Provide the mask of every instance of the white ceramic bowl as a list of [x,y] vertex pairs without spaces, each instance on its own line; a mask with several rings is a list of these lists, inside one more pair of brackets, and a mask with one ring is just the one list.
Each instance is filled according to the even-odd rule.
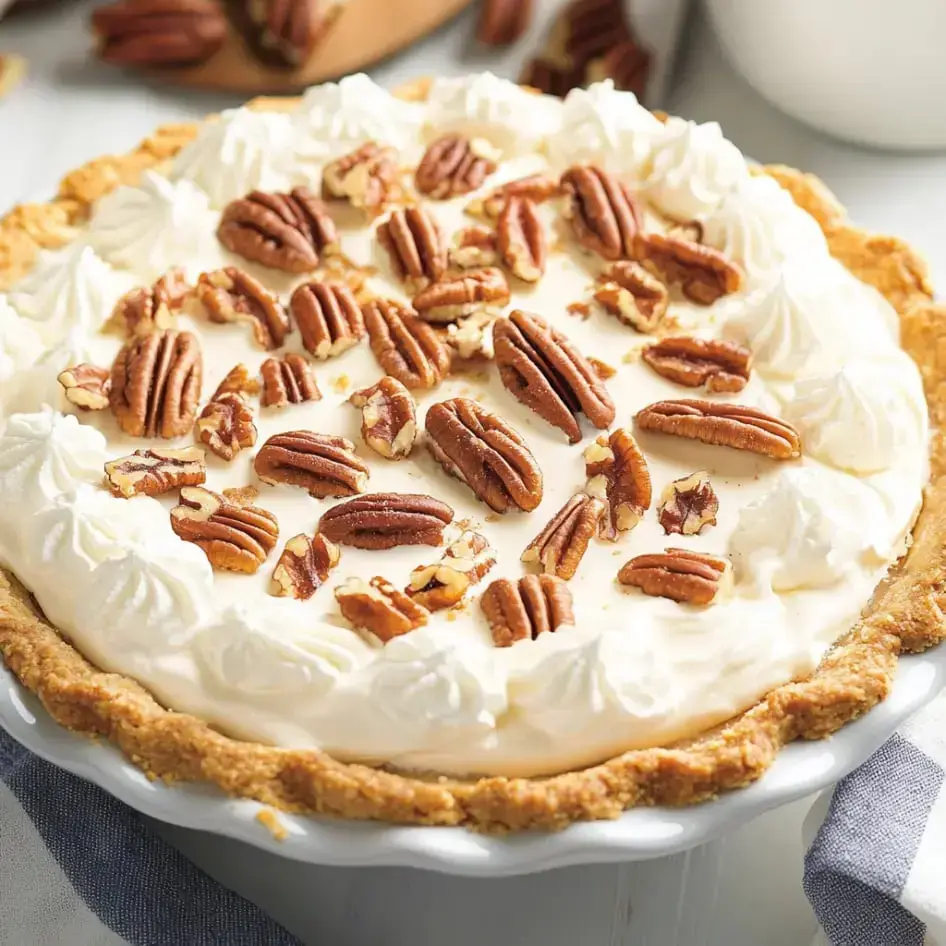
[[13,737],[40,756],[100,786],[139,811],[165,822],[236,838],[285,857],[309,863],[349,866],[410,866],[454,874],[490,877],[521,874],[580,864],[646,860],[687,850],[724,834],[761,813],[818,791],[863,762],[906,718],[931,699],[946,683],[946,646],[901,660],[896,683],[888,700],[829,740],[790,744],[763,779],[748,788],[704,805],[681,809],[644,809],[628,811],[617,821],[577,824],[557,834],[518,835],[506,838],[487,837],[457,828],[404,827],[279,814],[289,835],[279,842],[255,819],[262,806],[252,801],[230,799],[206,785],[186,784],[173,787],[150,781],[111,745],[79,737],[60,727],[0,662],[0,723]]
[[757,91],[786,113],[829,134],[864,144],[908,150],[946,147],[946,54],[946,2],[937,0],[706,0],[714,28],[733,65]]

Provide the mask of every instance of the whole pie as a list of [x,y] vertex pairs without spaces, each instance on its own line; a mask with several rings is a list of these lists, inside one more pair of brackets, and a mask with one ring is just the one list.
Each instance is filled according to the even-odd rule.
[[855,230],[818,180],[783,167],[752,167],[716,126],[652,114],[608,83],[572,92],[564,102],[482,75],[421,83],[395,98],[360,75],[312,89],[300,100],[264,100],[193,125],[164,126],[130,155],[102,158],[69,174],[51,204],[18,206],[0,224],[0,554],[0,649],[8,666],[65,727],[108,737],[150,775],[213,782],[228,792],[291,810],[492,830],[560,827],[574,820],[613,817],[632,805],[694,803],[757,779],[788,740],[826,736],[886,696],[900,655],[941,640],[944,518],[940,442],[929,433],[942,411],[943,337],[922,262],[900,241]]

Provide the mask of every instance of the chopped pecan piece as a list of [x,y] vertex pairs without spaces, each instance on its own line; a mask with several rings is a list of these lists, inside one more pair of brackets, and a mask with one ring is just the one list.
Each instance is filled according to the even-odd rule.
[[421,207],[408,207],[395,210],[377,228],[376,233],[379,243],[388,255],[397,277],[405,283],[410,291],[417,292],[441,277],[446,269],[447,250],[442,235],[433,217]]
[[452,607],[462,599],[470,587],[478,582],[486,575],[496,562],[496,557],[487,540],[477,532],[466,531],[447,548],[438,564],[418,567],[412,571],[409,584],[405,591],[412,599],[431,611]]
[[471,140],[462,135],[450,133],[436,140],[427,149],[415,173],[415,184],[420,193],[436,200],[449,199],[478,189],[489,175],[495,171],[497,154],[489,143],[481,139]]
[[308,188],[296,187],[289,193],[272,193],[254,191],[228,204],[223,213],[217,232],[218,239],[230,251],[242,257],[272,268],[292,273],[303,273],[315,270],[322,255],[337,254],[339,246],[336,228],[323,203]]
[[326,581],[330,571],[340,562],[339,548],[319,533],[312,537],[300,533],[288,540],[274,570],[270,585],[270,594],[281,597],[290,597],[300,600],[309,600]]
[[497,512],[504,513],[515,507],[529,512],[539,506],[543,493],[542,474],[534,457],[522,437],[502,419],[469,398],[457,398],[435,404],[428,410],[425,423],[429,450],[447,472],[466,484],[478,498]]
[[59,374],[57,379],[62,387],[66,398],[69,402],[83,410],[103,410],[109,406],[109,394],[111,385],[109,369],[86,363],[83,363],[66,369]]
[[801,455],[801,443],[799,433],[790,424],[755,408],[728,403],[717,403],[696,399],[658,401],[637,413],[636,422],[641,429],[697,440],[709,444],[746,450],[781,460],[795,459]]
[[289,303],[289,310],[300,331],[303,345],[308,352],[318,359],[323,360],[340,354],[357,344],[366,333],[361,309],[351,289],[345,285],[312,281],[302,284],[294,290]]
[[669,337],[644,348],[641,359],[660,375],[682,386],[691,387],[705,386],[708,391],[733,393],[742,391],[749,379],[751,354],[747,348],[735,342],[724,340],[710,340],[693,337]]
[[601,531],[604,536],[613,540],[618,532],[629,531],[635,527],[651,504],[652,498],[651,480],[645,457],[630,431],[619,427],[609,435],[602,435],[585,449],[584,456],[588,481],[587,489],[590,494],[607,501],[609,514],[602,522],[607,526]]
[[[458,323],[448,325],[444,341],[460,360],[492,360],[494,352],[492,341],[492,327],[497,317],[494,313],[487,311],[480,311]],[[458,367],[454,364],[454,371]]]
[[204,453],[198,446],[179,449],[152,449],[136,450],[133,454],[105,463],[106,484],[114,496],[129,498],[138,495],[156,496],[176,488],[204,484],[206,477]]
[[563,431],[573,444],[582,438],[578,417],[581,411],[596,428],[606,428],[615,418],[615,407],[606,388],[594,369],[566,337],[538,316],[521,310],[514,310],[508,318],[499,320],[493,326],[495,356],[502,382],[510,393],[548,422]]
[[637,262],[621,261],[612,264],[603,271],[599,278],[600,286],[593,296],[609,313],[639,332],[647,334],[653,332],[664,318],[669,304],[669,293],[665,285],[653,276]]
[[663,491],[658,508],[658,520],[666,534],[676,534],[688,535],[699,534],[707,525],[715,525],[719,504],[717,496],[706,472],[699,471],[671,482]]
[[617,373],[617,369],[603,361],[594,357],[589,356],[587,360],[601,380],[605,381],[614,377]]
[[543,574],[526,576],[517,582],[502,578],[492,582],[480,598],[481,607],[486,618],[496,647],[507,647],[520,640],[535,639],[543,633],[556,631],[560,626],[575,624],[571,594],[565,582],[556,576]]
[[426,321],[440,323],[457,322],[483,309],[502,308],[510,301],[510,289],[506,277],[500,269],[486,268],[443,279],[431,285],[413,297],[412,304],[418,315]]
[[496,233],[486,227],[476,226],[463,229],[455,235],[455,246],[449,252],[449,260],[451,265],[459,269],[480,269],[497,265],[500,260]]
[[242,322],[252,325],[255,341],[264,349],[272,350],[282,345],[289,330],[289,320],[281,304],[255,279],[248,274],[234,267],[227,267],[220,270],[204,273],[199,277],[196,289],[196,295],[211,321],[219,323]]
[[109,398],[110,406],[122,430],[132,437],[160,437],[168,439],[184,435],[193,425],[199,399],[202,375],[202,358],[198,339],[190,333],[167,330],[134,338],[123,346],[116,357],[111,370]]
[[680,284],[683,293],[690,301],[709,306],[723,296],[739,291],[744,281],[742,270],[718,251],[710,247],[657,233],[651,233],[639,237],[636,250],[637,257],[644,266],[667,283]]
[[324,165],[322,177],[322,198],[346,200],[354,207],[364,210],[370,215],[375,215],[392,199],[398,189],[398,158],[395,149],[369,141],[354,151]]
[[327,28],[330,18],[324,9],[321,0],[248,0],[247,6],[250,17],[260,30],[259,42],[264,49],[271,50],[288,66],[298,66],[306,62]]
[[521,561],[527,564],[538,564],[543,572],[567,580],[573,577],[591,539],[596,532],[607,505],[600,499],[580,493],[573,496],[549,522],[542,531],[529,545],[522,554]]
[[545,234],[534,203],[529,199],[517,196],[510,196],[499,216],[497,223],[498,247],[503,263],[517,278],[530,283],[538,282],[545,270],[547,251]]
[[367,303],[362,310],[371,349],[385,373],[394,377],[411,390],[436,387],[450,370],[450,353],[431,326],[422,320],[408,307],[389,299],[377,298]]
[[352,404],[362,410],[362,436],[368,446],[387,459],[402,460],[410,454],[417,434],[416,407],[413,397],[404,385],[394,377],[384,376],[373,386],[355,392],[349,399]]
[[335,589],[335,596],[342,614],[355,627],[369,631],[384,643],[426,624],[429,614],[427,610],[383,578],[377,576],[367,582],[359,578],[351,578]]
[[261,365],[262,389],[261,404],[265,407],[284,407],[288,405],[321,400],[322,396],[310,364],[303,356],[290,352],[278,358],[272,357],[265,360]]
[[351,496],[365,491],[370,470],[354,452],[354,444],[342,437],[320,434],[304,430],[295,430],[271,436],[258,452],[254,461],[254,469],[261,480],[271,485],[286,484],[306,489],[314,498]]
[[613,45],[600,56],[589,62],[587,68],[587,79],[589,83],[612,80],[617,89],[633,92],[639,100],[644,99],[651,67],[651,53],[632,39],[627,39]]
[[560,184],[556,179],[543,174],[535,174],[510,181],[495,188],[484,196],[473,200],[466,208],[467,213],[493,220],[498,218],[509,200],[514,197],[527,200],[536,205],[561,195]]
[[180,494],[180,504],[171,510],[171,523],[173,531],[181,538],[194,543],[203,550],[214,569],[254,574],[275,546],[278,538],[278,525],[275,515],[261,508],[238,502],[232,497],[219,494],[200,486],[184,487]]
[[486,0],[482,5],[477,30],[477,39],[482,43],[489,46],[505,46],[516,42],[526,31],[532,19],[534,0]]
[[732,564],[727,560],[713,555],[668,547],[665,552],[639,555],[627,562],[618,572],[618,582],[623,585],[636,587],[648,595],[668,598],[675,601],[695,605],[709,605],[729,589],[732,582]]
[[261,392],[261,384],[258,377],[251,376],[249,370],[245,364],[239,363],[231,369],[220,383],[212,396],[212,400],[230,392],[255,396]]
[[633,258],[636,239],[642,227],[642,214],[635,199],[626,186],[611,173],[596,167],[577,165],[568,169],[561,178],[561,186],[567,198],[566,216],[570,221],[576,237],[583,246],[608,260]]
[[181,308],[189,294],[193,291],[185,276],[183,269],[173,268],[160,277],[151,287],[135,289],[121,297],[115,305],[114,317],[123,326],[130,337],[175,327],[177,310]]
[[319,530],[336,543],[372,550],[393,548],[398,546],[422,544],[436,546],[442,544],[443,530],[452,521],[454,513],[450,506],[428,495],[418,494],[377,493],[364,495],[339,504],[330,509],[320,518]]
[[215,395],[202,410],[195,423],[196,438],[218,456],[227,461],[231,460],[240,450],[254,446],[257,439],[257,429],[254,423],[252,411],[244,396],[236,390]]

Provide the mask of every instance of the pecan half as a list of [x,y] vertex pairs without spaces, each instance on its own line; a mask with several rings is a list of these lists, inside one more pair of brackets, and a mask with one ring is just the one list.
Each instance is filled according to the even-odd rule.
[[516,42],[526,31],[532,19],[534,0],[486,0],[482,5],[477,30],[477,38],[481,43],[491,46],[505,46]]
[[543,572],[567,580],[573,577],[601,520],[607,505],[600,499],[580,493],[570,498],[522,553],[521,562],[528,564],[538,564]]
[[359,578],[351,578],[335,589],[335,596],[342,614],[355,627],[369,631],[384,643],[426,624],[429,615],[426,609],[391,584],[385,579],[377,576],[367,582]]
[[674,548],[667,548],[664,553],[644,554],[631,559],[619,571],[618,580],[621,585],[637,587],[647,595],[668,598],[675,601],[696,605],[708,605],[728,590],[732,582],[732,564],[727,560],[713,555]]
[[419,291],[442,276],[446,268],[447,251],[441,232],[432,216],[421,207],[408,207],[395,210],[377,228],[376,233],[379,243],[388,255],[396,275],[413,292]]
[[274,570],[270,585],[270,595],[308,601],[325,582],[331,570],[337,565],[340,559],[340,549],[320,534],[313,536],[299,534],[288,540]]
[[281,347],[289,330],[289,320],[281,304],[252,276],[234,267],[227,267],[223,269],[201,274],[196,287],[196,296],[211,321],[219,323],[241,322],[252,325],[255,341],[265,349],[270,350]]
[[180,449],[152,449],[136,450],[133,454],[105,463],[105,482],[113,495],[124,498],[130,498],[137,495],[155,496],[183,486],[196,486],[205,482],[206,470],[203,450],[198,447],[188,447]]
[[180,495],[180,504],[170,511],[172,530],[182,539],[192,542],[202,549],[215,569],[254,574],[275,546],[278,538],[278,525],[275,515],[261,508],[237,502],[232,498],[199,486],[182,488]]
[[57,379],[63,389],[64,395],[69,402],[83,410],[101,411],[109,406],[109,394],[111,385],[109,369],[86,363],[82,363],[59,372]]
[[372,216],[378,213],[395,195],[398,189],[398,158],[395,149],[369,141],[353,151],[325,165],[322,174],[322,196],[326,199],[346,200],[354,207],[365,211]]
[[651,53],[633,39],[627,39],[613,45],[600,56],[590,61],[587,67],[587,79],[589,83],[612,80],[617,89],[633,92],[640,101],[644,98],[651,69]]
[[510,196],[499,216],[497,224],[498,247],[503,263],[517,278],[530,283],[538,282],[545,270],[547,251],[545,234],[534,203],[529,199],[517,196]]
[[365,336],[365,327],[361,309],[351,289],[345,285],[311,281],[302,284],[295,289],[290,299],[289,310],[299,330],[304,348],[317,359],[324,360],[342,353],[357,344]]
[[565,214],[570,221],[577,240],[585,247],[607,260],[615,260],[634,257],[636,239],[642,227],[642,213],[635,199],[625,185],[609,172],[597,167],[578,165],[570,168],[562,175],[561,186],[567,198]]
[[487,268],[468,272],[452,277],[447,277],[431,285],[413,297],[412,304],[418,315],[426,321],[440,323],[456,322],[484,309],[501,308],[509,302],[510,292],[508,281],[501,270],[494,268]]
[[227,374],[217,387],[211,399],[215,399],[226,393],[237,393],[255,396],[261,392],[261,384],[259,378],[251,375],[246,365],[238,362]]
[[494,580],[482,595],[480,601],[482,610],[487,620],[496,647],[507,647],[520,640],[535,639],[543,633],[556,631],[560,626],[575,624],[571,594],[565,582],[556,576],[543,574],[527,576],[516,582],[506,579]]
[[495,188],[482,197],[474,199],[466,208],[467,213],[493,220],[498,218],[509,200],[514,197],[522,198],[538,205],[560,195],[561,189],[558,180],[543,174],[535,174],[507,182]]
[[176,327],[176,313],[183,305],[189,294],[193,291],[182,268],[172,268],[157,280],[151,287],[135,289],[121,297],[116,304],[113,316],[125,329],[128,337]]
[[196,439],[206,445],[214,454],[227,461],[231,460],[240,450],[254,446],[257,439],[257,429],[254,423],[252,411],[244,396],[236,390],[215,395],[203,409],[197,419],[195,425]]
[[198,338],[190,333],[168,330],[134,338],[124,345],[113,363],[110,378],[109,404],[122,430],[132,437],[160,437],[169,439],[185,434],[193,425],[199,399],[202,375],[202,358]]
[[362,410],[361,432],[365,443],[381,456],[393,460],[405,459],[412,450],[417,433],[416,406],[413,397],[405,386],[394,377],[384,376],[373,386],[355,392],[349,399],[352,404]]
[[648,233],[639,238],[636,250],[637,257],[643,265],[664,281],[671,284],[679,284],[683,293],[690,301],[709,306],[723,296],[739,291],[744,281],[742,270],[718,251],[708,246],[657,233]]
[[451,265],[459,269],[477,269],[496,266],[500,261],[496,232],[486,227],[476,226],[462,229],[455,236],[455,245],[449,252],[449,260]]
[[496,169],[496,152],[489,143],[481,139],[471,140],[462,135],[452,133],[443,136],[435,141],[428,147],[415,172],[415,183],[419,193],[438,200],[453,198],[477,190]]
[[450,370],[450,353],[432,327],[421,319],[408,307],[388,299],[378,298],[366,303],[362,310],[372,352],[386,374],[393,376],[409,389],[425,389],[436,387]]
[[321,0],[249,0],[247,6],[250,17],[260,30],[259,42],[266,49],[273,50],[286,65],[299,66],[307,60],[327,27],[329,18],[324,11]]
[[669,294],[667,287],[638,263],[626,261],[612,263],[599,277],[600,286],[594,293],[595,300],[601,304],[607,312],[639,332],[647,334],[653,332],[663,320],[669,306]]
[[699,534],[705,526],[716,525],[716,517],[719,506],[718,498],[706,472],[700,471],[671,482],[663,491],[658,508],[658,520],[666,534],[677,534],[688,535]]
[[365,491],[370,470],[355,453],[353,444],[345,438],[302,430],[296,430],[274,435],[268,438],[255,457],[254,468],[261,481],[271,485],[284,484],[301,487],[317,498],[351,496]]
[[499,320],[493,326],[495,357],[503,384],[511,394],[555,427],[563,431],[572,443],[579,441],[582,436],[577,414],[583,413],[596,428],[606,428],[615,418],[615,408],[608,391],[592,366],[564,335],[553,328],[539,316],[515,309],[508,318]]
[[336,228],[323,203],[309,189],[298,187],[287,193],[272,193],[253,191],[226,206],[216,233],[220,242],[233,253],[272,268],[293,273],[309,272],[317,267],[321,256],[338,252],[339,246]]
[[745,450],[782,460],[795,459],[801,455],[801,443],[799,433],[790,424],[755,408],[727,403],[717,403],[696,399],[658,401],[637,413],[636,422],[641,429],[697,440],[709,444]]
[[733,393],[741,391],[749,381],[751,354],[747,348],[735,342],[724,340],[710,340],[687,336],[666,338],[643,349],[641,359],[660,375],[682,386],[691,387],[705,386],[708,391]]
[[265,360],[261,365],[262,389],[261,404],[265,407],[284,407],[288,405],[321,400],[322,396],[310,364],[303,356],[290,352],[278,358],[272,357]]
[[602,435],[584,450],[588,493],[607,501],[609,514],[602,522],[607,526],[601,531],[604,536],[613,540],[618,532],[629,531],[635,527],[652,503],[652,484],[646,460],[631,432],[619,427],[609,435]]
[[446,471],[467,485],[477,497],[496,512],[504,513],[515,507],[529,512],[538,506],[543,496],[542,474],[534,457],[522,437],[502,419],[469,398],[457,398],[435,404],[428,410],[425,422],[430,452]]
[[441,545],[444,527],[452,521],[454,513],[450,506],[428,495],[420,494],[376,493],[361,496],[336,505],[321,516],[319,530],[334,542],[363,549],[388,549],[405,545]]
[[417,567],[412,571],[409,584],[405,591],[415,601],[431,611],[452,607],[462,599],[470,587],[479,582],[496,563],[496,556],[485,537],[474,531],[466,531],[447,548],[438,564]]
[[102,60],[113,64],[151,67],[193,65],[206,61],[223,45],[227,32],[226,20],[222,7],[211,0],[121,0],[98,8],[92,13],[92,28],[98,40],[97,53]]

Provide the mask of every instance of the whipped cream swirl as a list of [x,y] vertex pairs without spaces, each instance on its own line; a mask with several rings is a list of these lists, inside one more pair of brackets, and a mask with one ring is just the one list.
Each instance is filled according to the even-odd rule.
[[[42,351],[42,342],[31,322],[21,317],[7,301],[5,296],[0,292],[0,385],[12,378],[14,374],[32,364]],[[3,403],[3,393],[0,389],[0,403]]]

